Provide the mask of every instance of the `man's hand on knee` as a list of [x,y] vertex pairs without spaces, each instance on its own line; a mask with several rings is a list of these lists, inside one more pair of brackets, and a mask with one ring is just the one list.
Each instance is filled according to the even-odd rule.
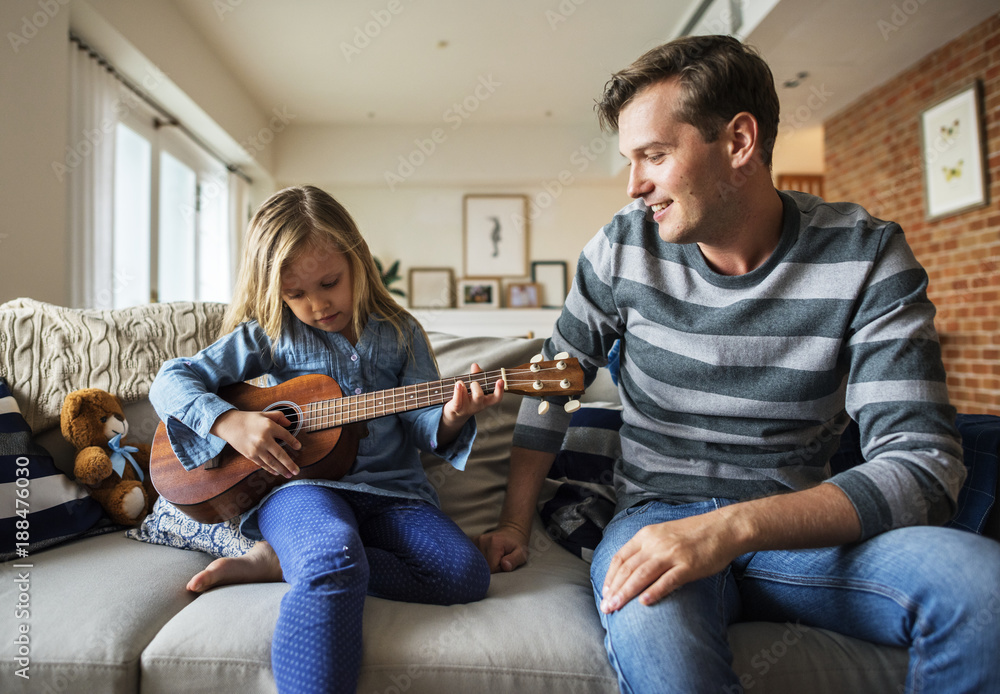
[[720,523],[721,517],[715,512],[643,527],[615,554],[606,573],[602,594],[601,610],[605,613],[614,612],[636,597],[645,605],[652,605],[687,583],[715,574],[723,570],[739,553],[734,543],[727,542],[725,529]]

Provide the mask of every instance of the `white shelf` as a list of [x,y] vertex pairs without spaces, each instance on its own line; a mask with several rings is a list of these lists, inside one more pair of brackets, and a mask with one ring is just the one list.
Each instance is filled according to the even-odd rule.
[[466,309],[409,309],[427,332],[439,332],[468,337],[480,336],[499,337],[549,337],[562,309],[487,309],[470,308]]

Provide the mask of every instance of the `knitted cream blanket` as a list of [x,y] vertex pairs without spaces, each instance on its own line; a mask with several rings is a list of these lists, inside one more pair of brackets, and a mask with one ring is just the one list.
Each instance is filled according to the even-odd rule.
[[58,424],[63,400],[68,393],[81,388],[101,388],[119,397],[124,404],[144,398],[162,363],[169,358],[192,355],[213,342],[218,336],[225,304],[190,302],[153,304],[117,310],[92,310],[70,309],[29,299],[22,298],[0,304],[0,376],[6,379],[30,427],[36,434]]

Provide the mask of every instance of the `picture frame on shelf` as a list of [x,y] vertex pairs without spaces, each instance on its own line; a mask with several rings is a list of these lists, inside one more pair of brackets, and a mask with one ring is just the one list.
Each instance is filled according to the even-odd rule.
[[532,261],[531,266],[531,281],[540,285],[540,307],[545,308],[562,308],[568,291],[567,272],[567,263],[563,261]]
[[468,309],[496,309],[501,307],[501,283],[499,278],[463,278],[458,280],[456,293],[459,308]]
[[980,82],[976,81],[920,112],[921,152],[923,160],[925,209],[927,220],[938,219],[984,206],[988,203],[985,176],[982,124],[980,113],[982,98]]
[[541,305],[541,286],[533,282],[513,282],[506,285],[506,308],[539,308]]
[[463,252],[464,276],[469,278],[523,277],[528,274],[528,235],[527,196],[520,194],[502,194],[490,195],[468,194],[463,197]]
[[433,267],[409,268],[408,279],[410,308],[453,308],[455,304],[454,291],[454,273],[451,268]]

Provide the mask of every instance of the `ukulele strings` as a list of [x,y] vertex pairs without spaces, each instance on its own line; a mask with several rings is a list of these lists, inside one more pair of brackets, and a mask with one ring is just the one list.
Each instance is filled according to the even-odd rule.
[[[563,370],[550,366],[534,371],[522,369],[494,370],[385,390],[382,397],[376,392],[313,402],[302,405],[299,420],[303,430],[315,425],[319,428],[337,426],[354,418],[361,420],[379,417],[389,414],[441,404],[449,400],[455,383],[465,380],[467,393],[472,381],[478,382],[486,394],[494,392],[496,381],[506,374],[505,386],[511,384],[520,387],[531,386],[543,373]],[[382,415],[373,414],[381,409]]]

